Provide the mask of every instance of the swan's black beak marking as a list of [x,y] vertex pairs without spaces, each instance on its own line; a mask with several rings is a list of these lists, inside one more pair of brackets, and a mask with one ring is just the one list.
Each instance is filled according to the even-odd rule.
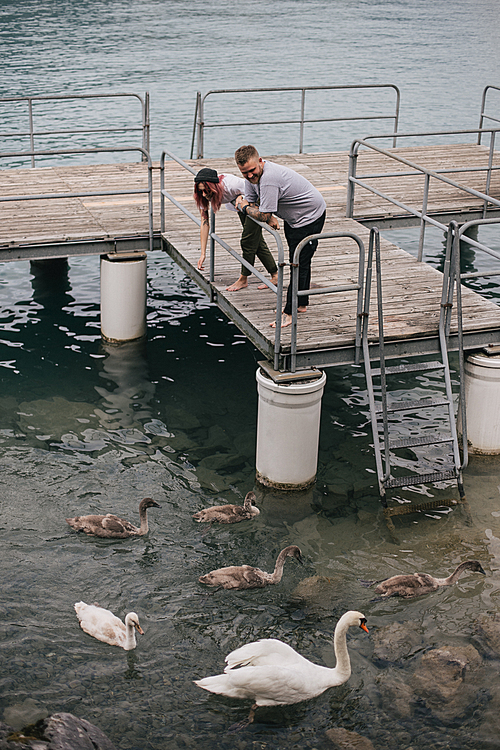
[[369,633],[369,631],[366,625],[366,618],[363,618],[360,623],[360,626],[358,626],[362,629],[367,633]]

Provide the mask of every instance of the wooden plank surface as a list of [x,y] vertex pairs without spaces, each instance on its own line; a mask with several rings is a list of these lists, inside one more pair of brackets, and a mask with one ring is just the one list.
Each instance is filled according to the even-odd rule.
[[[147,195],[135,194],[28,201],[0,202],[0,246],[45,242],[64,243],[68,241],[143,236],[147,233],[148,209]],[[384,310],[387,341],[436,336],[441,292],[441,273],[382,239]],[[141,163],[0,170],[0,196],[14,195],[143,189],[147,187],[147,166]],[[288,154],[267,157],[304,175],[321,191],[327,204],[327,219],[324,231],[353,232],[368,244],[368,230],[357,222],[345,218],[348,158],[346,153],[296,155]],[[221,306],[237,322],[243,320],[265,347],[272,349],[275,331],[270,327],[276,305],[275,294],[270,290],[257,290],[259,280],[250,276],[248,289],[233,293],[225,290],[239,275],[240,264],[219,247],[217,251],[216,274],[214,285]],[[334,295],[311,296],[307,312],[299,315],[299,351],[317,351],[329,348],[353,346],[356,316],[356,292],[345,292]],[[313,260],[313,282],[322,287],[352,283],[357,281],[357,245],[350,239],[322,240]],[[208,259],[205,271],[197,271],[199,253],[199,228],[167,200],[165,240],[171,248],[171,253],[203,288],[208,289]],[[485,167],[488,151],[485,146],[459,145],[395,149],[396,153],[431,169]],[[500,331],[500,307],[465,288],[463,298],[465,331]],[[423,187],[422,176],[404,176],[390,179],[381,177],[370,179],[371,183],[417,209],[421,206]],[[428,207],[435,211],[462,210],[479,206],[482,202],[451,187],[432,181]],[[192,196],[193,176],[175,162],[166,162],[165,189],[197,216],[197,210]],[[408,171],[406,166],[368,150],[359,155],[357,173],[361,175]],[[355,215],[365,218],[387,215],[394,209],[375,195],[356,188]],[[234,249],[239,250],[241,225],[234,212],[223,209],[217,214],[216,232]],[[191,161],[192,167],[213,166],[221,173],[239,174],[233,159]],[[479,190],[485,190],[485,172],[449,175]],[[159,232],[159,171],[154,170],[154,228]],[[376,297],[372,294],[370,335],[376,338]],[[489,194],[500,197],[500,176],[495,172]],[[290,328],[283,331],[283,351],[289,348]],[[276,258],[277,254],[273,238],[269,235],[268,243]],[[287,262],[286,243],[281,232]]]

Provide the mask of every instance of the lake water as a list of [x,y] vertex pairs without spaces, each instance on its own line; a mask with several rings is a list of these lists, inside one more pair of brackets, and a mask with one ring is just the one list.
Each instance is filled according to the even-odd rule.
[[[500,457],[472,458],[464,478],[473,524],[458,509],[396,519],[399,544],[392,542],[380,513],[364,376],[358,368],[329,369],[323,403],[317,485],[307,493],[288,497],[254,487],[257,396],[254,371],[261,356],[163,253],[148,256],[148,342],[111,348],[101,342],[99,322],[99,271],[97,258],[77,258],[50,281],[25,262],[0,267],[2,393],[0,397],[1,496],[0,713],[17,728],[43,714],[67,710],[98,725],[120,750],[328,748],[326,731],[339,726],[368,738],[377,750],[495,750],[500,748],[499,667],[477,634],[477,622],[498,612],[500,592]],[[151,91],[153,159],[166,147],[186,158],[189,154],[196,90],[255,86],[393,83],[402,88],[401,130],[477,127],[482,87],[497,83],[499,15],[495,0],[420,3],[325,0],[260,0],[240,9],[231,2],[41,2],[19,0],[0,4],[1,95],[135,91]],[[348,640],[354,673],[346,684],[298,706],[258,710],[256,723],[232,736],[227,727],[246,716],[250,703],[210,695],[194,685],[192,680],[222,671],[226,654],[243,643],[263,637],[281,638],[315,662],[333,666],[332,634],[338,617],[351,607],[365,613],[371,633],[351,632]],[[479,558],[487,575],[467,574],[455,585],[411,602],[395,599],[379,602],[358,581],[423,570],[443,578],[462,560]],[[306,564],[288,560],[280,585],[251,592],[208,591],[197,582],[201,574],[224,565],[249,563],[271,571],[280,548],[299,544]],[[145,633],[129,654],[94,640],[80,629],[72,606],[80,599],[109,608],[120,617],[135,609]],[[138,502],[149,495],[163,506],[150,512],[150,535],[136,540],[101,540],[70,533],[64,519],[77,514],[111,512],[136,521]],[[264,154],[297,150],[298,135],[295,129],[239,129],[207,138],[207,156],[227,155],[243,142],[255,142]],[[190,514],[219,500],[237,502],[253,487],[262,514],[253,522],[206,530],[193,522]],[[375,131],[359,124],[332,130],[324,124],[307,130],[305,150],[347,149],[353,137]],[[422,686],[426,654],[441,648],[452,649],[457,672],[434,691]],[[378,637],[396,624],[405,629],[407,647],[397,659],[381,660]],[[248,104],[248,118],[280,111],[281,101]],[[417,252],[414,230],[386,233],[410,252]],[[438,266],[442,250],[440,233],[429,231],[427,255]],[[439,388],[429,375],[414,382],[428,396]],[[313,579],[301,600],[295,591],[304,579]],[[498,287],[482,282],[489,297],[499,299]],[[2,132],[12,127],[8,114],[0,115]],[[99,117],[89,103],[88,123]],[[466,669],[455,654],[468,654]]]

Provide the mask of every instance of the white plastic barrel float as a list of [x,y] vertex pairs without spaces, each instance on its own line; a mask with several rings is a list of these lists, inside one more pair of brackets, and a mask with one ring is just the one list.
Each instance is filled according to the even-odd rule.
[[319,377],[288,383],[276,383],[263,371],[259,368],[256,374],[259,395],[258,408],[256,460],[256,479],[265,486],[288,490],[303,490],[315,481],[317,469],[321,403],[326,377],[323,371]]
[[145,252],[132,253],[101,256],[100,278],[101,282],[101,333],[104,339],[115,343],[137,339],[146,334],[146,302],[147,256]]
[[500,356],[488,356],[481,354],[470,354],[465,361],[465,395],[467,426],[467,435],[469,447],[472,453],[487,454],[500,454]]

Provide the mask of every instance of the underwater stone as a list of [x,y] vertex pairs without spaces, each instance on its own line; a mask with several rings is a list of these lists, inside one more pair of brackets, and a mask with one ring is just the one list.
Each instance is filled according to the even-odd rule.
[[[13,734],[14,729],[0,722],[0,750],[23,750],[27,748],[34,750],[116,750],[116,748],[101,730],[89,722],[68,713],[58,713],[27,727],[21,732]],[[10,736],[15,741],[8,741]]]
[[483,615],[479,617],[475,624],[475,631],[480,649],[490,658],[500,658],[500,615],[496,613],[493,615]]
[[329,729],[325,732],[326,736],[331,743],[331,747],[335,750],[374,750],[374,746],[370,740],[354,732],[349,731],[341,727],[337,727]]
[[387,626],[381,628],[373,633],[374,650],[373,654],[373,658],[378,661],[385,663],[394,663],[407,658],[415,653],[422,642],[420,635],[416,631],[415,626],[410,623],[402,623],[394,622]]

